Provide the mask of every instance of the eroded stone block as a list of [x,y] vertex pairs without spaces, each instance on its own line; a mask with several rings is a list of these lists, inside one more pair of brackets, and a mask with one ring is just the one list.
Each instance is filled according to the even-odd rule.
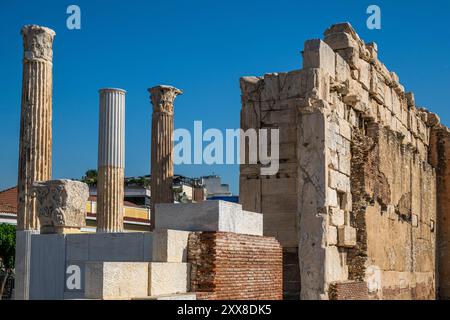
[[345,224],[345,214],[344,210],[337,208],[330,208],[330,221],[332,225],[337,227],[342,226]]
[[39,221],[42,234],[49,233],[65,233],[78,232],[81,228],[85,226],[86,214],[86,202],[89,196],[89,189],[87,184],[78,181],[66,180],[49,180],[51,181],[39,182],[34,183],[33,188],[37,199],[36,203]]
[[149,263],[145,262],[86,262],[85,267],[85,294],[86,298],[95,299],[120,299],[138,297],[144,297],[148,295]]
[[163,263],[153,262],[148,264],[148,296],[155,296],[168,294],[185,293],[189,291],[190,285],[190,264],[186,263],[169,263],[171,262]]
[[319,39],[313,39],[305,42],[303,54],[303,69],[312,68],[321,68],[325,70],[330,76],[335,77],[336,65],[336,59],[334,51],[329,47],[326,43]]
[[338,228],[338,246],[350,248],[355,246],[356,244],[356,229],[352,227],[348,226],[341,226],[339,227]]

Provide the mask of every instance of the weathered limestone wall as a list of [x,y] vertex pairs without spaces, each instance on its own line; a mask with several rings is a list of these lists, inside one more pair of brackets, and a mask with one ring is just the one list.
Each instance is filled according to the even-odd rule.
[[[437,267],[438,273],[437,277],[438,293],[439,298],[444,299],[450,299],[450,218],[449,220],[450,212],[450,130],[444,126],[440,125],[434,120],[435,125],[431,132],[430,142],[431,148],[430,153],[431,163],[436,167],[437,185],[438,192],[437,195],[437,217],[436,221],[437,235]],[[429,114],[433,120],[437,118],[433,115]]]
[[[245,210],[264,213],[263,218],[264,235],[276,237],[283,247],[283,259],[284,263],[283,274],[283,289],[285,298],[298,298],[300,289],[298,261],[297,219],[297,165],[296,152],[297,144],[296,121],[296,101],[288,91],[279,93],[280,82],[278,74],[268,74],[262,79],[254,77],[246,77],[241,79],[242,100],[241,123],[241,128],[245,130],[250,128],[261,129],[279,128],[280,132],[279,171],[276,176],[260,176],[260,165],[240,165],[240,202]],[[292,73],[292,76],[284,73],[284,80],[290,78],[291,83],[296,74]]]
[[394,132],[387,128],[381,128],[376,122],[368,127],[367,135],[359,134],[354,143],[352,165],[352,181],[353,209],[350,222],[358,231],[357,246],[349,252],[348,261],[350,265],[349,277],[354,280],[362,280],[368,283],[370,294],[376,298],[389,299],[433,299],[435,294],[435,235],[434,231],[436,200],[435,172],[433,168],[419,157],[410,146],[403,146]]
[[[324,41],[318,39],[306,41],[303,54],[303,69],[286,73],[268,74],[263,77],[245,77],[241,79],[242,102],[241,123],[243,129],[267,127],[280,128],[280,173],[275,177],[261,177],[257,166],[242,165],[240,178],[241,202],[246,210],[262,212],[264,216],[265,232],[278,238],[284,249],[298,247],[300,279],[295,284],[301,286],[301,299],[328,299],[329,286],[336,287],[336,283],[366,282],[371,298],[434,298],[435,265],[436,177],[428,158],[430,131],[436,123],[434,115],[416,107],[412,93],[405,93],[397,75],[386,68],[377,58],[377,44],[365,44],[348,23],[333,26],[326,30]],[[271,193],[280,193],[273,205],[264,206]],[[282,180],[286,175],[294,181],[290,184]],[[290,280],[285,277],[285,293]]]

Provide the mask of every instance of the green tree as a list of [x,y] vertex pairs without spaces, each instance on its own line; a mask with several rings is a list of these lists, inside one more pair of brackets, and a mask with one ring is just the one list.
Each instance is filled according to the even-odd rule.
[[84,176],[82,177],[81,181],[89,185],[89,186],[96,185],[97,183],[98,174],[97,170],[91,169],[86,171]]
[[0,300],[1,298],[7,281],[9,277],[12,273],[14,269],[15,251],[15,243],[16,229],[14,225],[6,224],[0,224],[0,270],[3,270],[4,276],[1,282],[0,293]]

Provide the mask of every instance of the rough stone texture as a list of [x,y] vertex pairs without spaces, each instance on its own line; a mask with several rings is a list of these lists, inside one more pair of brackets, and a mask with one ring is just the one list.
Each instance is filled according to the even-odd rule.
[[32,184],[36,181],[45,181],[50,179],[52,166],[51,162],[52,148],[52,128],[51,124],[52,114],[52,48],[55,32],[49,28],[33,25],[27,25],[22,28],[21,33],[23,37],[23,69],[19,150],[18,181],[18,201],[17,230],[39,230],[39,224],[36,212],[36,205],[32,195]]
[[85,292],[86,298],[93,299],[117,299],[135,297],[144,297],[148,295],[148,291],[149,263],[143,262],[86,262],[85,287]]
[[191,231],[221,231],[245,234],[262,235],[263,231],[263,223],[261,214],[242,210],[242,206],[238,204],[218,200],[220,201],[205,201],[200,203],[158,204],[156,207],[156,227],[159,229],[171,229]]
[[191,291],[197,292],[197,299],[202,300],[277,300],[282,298],[282,250],[280,244],[273,237],[267,237],[221,232],[192,232],[189,238],[188,253],[188,260],[191,265]]
[[163,263],[154,262],[149,263],[148,294],[150,296],[155,296],[188,292],[190,287],[190,265],[187,263],[163,262]]
[[124,184],[125,124],[125,91],[121,89],[106,88],[99,90],[100,95],[99,110],[99,131],[98,154],[98,177],[97,188],[98,192],[97,207],[97,232],[123,232],[123,212]]
[[155,205],[161,203],[173,203],[174,197],[172,188],[173,168],[173,123],[174,109],[173,104],[176,96],[182,94],[182,90],[169,86],[161,85],[148,89],[153,107],[152,122],[152,126],[151,163],[151,188],[152,192],[151,215],[151,228],[154,229],[156,221],[155,209]]
[[187,246],[188,242],[189,232],[185,231],[174,230],[164,229],[155,229],[152,234],[153,234],[153,251],[152,261],[157,262],[187,262]]
[[[300,292],[301,299],[330,299],[331,283],[366,282],[371,299],[431,299],[435,297],[435,278],[444,287],[449,276],[437,277],[435,273],[435,222],[438,230],[446,230],[449,203],[446,165],[448,157],[445,145],[449,130],[439,124],[439,117],[415,105],[414,94],[405,92],[397,75],[378,60],[378,49],[376,43],[366,44],[347,22],[326,29],[324,40],[306,40],[303,55],[303,69],[284,73],[270,73],[260,77],[241,77],[241,94],[242,98],[241,129],[279,128],[280,132],[280,171],[274,176],[261,176],[259,170],[260,164],[240,166],[240,199],[243,209],[263,213],[264,234],[276,237],[286,251],[298,250],[300,280],[297,289],[289,288],[288,296]],[[447,249],[450,240],[446,231],[438,234],[441,266],[440,274],[444,274],[448,268]],[[285,278],[284,287],[293,282]]]
[[432,129],[430,138],[431,152],[430,151],[431,163],[436,167],[437,185],[438,192],[437,195],[437,218],[432,223],[430,227],[434,230],[435,222],[437,226],[437,251],[438,289],[438,296],[442,299],[450,299],[450,221],[449,217],[450,213],[450,130],[440,124],[437,116],[427,112],[428,123],[435,125]]
[[30,240],[31,234],[39,229],[39,222],[36,212],[36,203],[31,191],[32,186],[35,181],[43,181],[51,179],[52,165],[52,62],[53,53],[52,49],[55,32],[48,28],[35,25],[27,25],[22,28],[21,33],[23,40],[23,64],[19,146],[18,177],[18,184],[17,239],[15,289],[15,299],[29,299],[29,286],[30,270],[29,266],[30,254]]
[[78,181],[66,180],[52,180],[43,182],[35,182],[33,185],[33,190],[36,196],[36,208],[40,224],[40,234],[53,233],[63,233],[80,232],[80,229],[86,225],[86,202],[89,196],[89,189],[87,184]]

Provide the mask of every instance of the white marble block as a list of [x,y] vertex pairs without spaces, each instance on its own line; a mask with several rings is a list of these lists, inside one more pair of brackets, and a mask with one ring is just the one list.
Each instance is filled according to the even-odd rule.
[[230,232],[253,235],[263,235],[263,218],[262,214],[242,210],[242,206],[239,204],[218,200],[220,201],[206,201],[199,203],[180,203],[176,204],[166,203],[156,205],[156,228],[161,229],[172,229],[190,231],[219,231]]
[[188,292],[190,287],[190,264],[186,263],[155,262],[150,262],[148,270],[148,296],[155,296],[173,294]]
[[85,297],[89,299],[129,299],[135,297],[144,297],[148,295],[149,262],[86,262],[85,269]]
[[152,261],[155,262],[187,262],[187,249],[189,233],[191,232],[186,231],[172,230],[164,229],[155,229],[153,232],[153,238]]

